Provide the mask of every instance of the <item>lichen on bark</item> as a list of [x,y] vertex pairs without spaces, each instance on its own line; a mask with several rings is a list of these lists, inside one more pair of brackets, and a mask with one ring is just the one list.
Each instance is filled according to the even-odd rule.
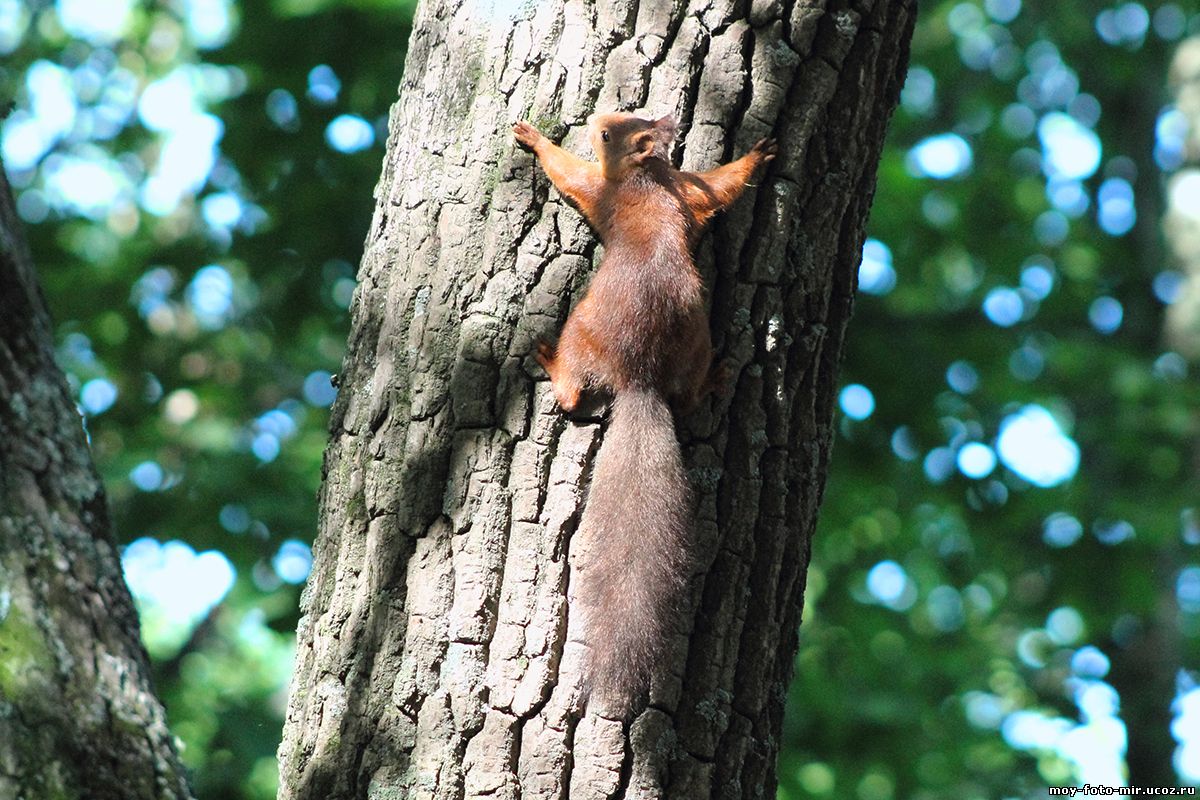
[[51,327],[12,202],[11,190],[0,168],[0,797],[27,800],[183,800],[192,797],[161,707],[151,690],[146,656],[140,641],[137,616],[124,581],[111,533],[103,489],[93,467],[80,416],[54,358]]

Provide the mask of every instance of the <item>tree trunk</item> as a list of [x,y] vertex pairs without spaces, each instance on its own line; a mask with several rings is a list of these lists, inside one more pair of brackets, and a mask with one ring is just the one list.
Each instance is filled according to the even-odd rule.
[[150,687],[147,658],[140,640],[138,619],[121,572],[102,486],[94,469],[80,416],[54,358],[52,329],[14,208],[9,184],[0,169],[0,798],[86,798],[90,800],[153,800],[191,797],[162,709]]
[[1183,279],[1177,296],[1167,308],[1166,338],[1169,345],[1192,360],[1200,360],[1200,223],[1192,210],[1180,207],[1176,192],[1181,181],[1197,179],[1200,175],[1200,37],[1191,37],[1180,43],[1172,59],[1168,79],[1175,107],[1185,122],[1180,165],[1168,182],[1166,214],[1162,224],[1174,267],[1182,273]]
[[[419,7],[364,256],[327,457],[315,564],[303,601],[296,670],[281,750],[282,798],[446,798],[769,797],[813,531],[829,455],[836,374],[884,130],[903,80],[914,15],[912,0],[716,2],[565,2],[473,4],[432,0]],[[566,206],[508,132],[511,121],[526,118],[576,152],[586,152],[582,122],[590,112],[639,108],[677,115],[683,132],[676,161],[688,169],[706,168],[744,152],[760,137],[775,135],[783,147],[766,178],[715,225],[697,257],[711,288],[714,345],[735,367],[734,389],[678,423],[697,497],[696,564],[675,642],[671,677],[655,684],[650,707],[628,724],[581,707],[578,620],[566,601],[578,517],[603,422],[563,417],[532,354],[538,340],[552,340],[592,269],[595,245],[579,215]]]

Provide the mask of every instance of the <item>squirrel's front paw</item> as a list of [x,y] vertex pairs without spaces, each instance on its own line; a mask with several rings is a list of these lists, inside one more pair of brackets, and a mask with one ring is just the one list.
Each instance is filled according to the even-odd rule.
[[518,142],[524,146],[533,149],[543,136],[540,131],[526,121],[519,121],[513,124],[512,129],[514,136]]
[[765,138],[758,141],[753,147],[751,152],[759,157],[760,161],[764,163],[773,160],[778,152],[778,144],[776,140],[772,138]]

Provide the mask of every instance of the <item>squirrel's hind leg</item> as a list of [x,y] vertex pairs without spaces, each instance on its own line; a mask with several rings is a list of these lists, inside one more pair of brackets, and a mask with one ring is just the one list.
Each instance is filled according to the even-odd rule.
[[729,379],[730,372],[727,365],[714,362],[712,348],[707,325],[707,320],[698,315],[692,324],[693,330],[688,338],[692,343],[681,356],[681,367],[672,396],[678,410],[685,414],[693,411],[707,395],[714,392],[721,393]]
[[540,345],[536,358],[550,377],[556,398],[564,411],[573,412],[579,404],[581,392],[586,389],[615,389],[614,370],[608,355],[598,345],[604,339],[593,332],[596,303],[589,293],[572,311],[563,327],[556,346]]
[[731,375],[730,367],[725,362],[714,362],[710,352],[707,359],[697,361],[689,371],[687,383],[673,397],[679,411],[684,414],[689,413],[697,408],[702,400],[710,394],[724,395]]

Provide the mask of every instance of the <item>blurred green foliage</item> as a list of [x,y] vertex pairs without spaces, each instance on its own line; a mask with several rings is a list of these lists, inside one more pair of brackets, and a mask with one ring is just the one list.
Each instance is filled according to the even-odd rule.
[[[1173,275],[1160,235],[1164,174],[1180,166],[1164,130],[1167,62],[1181,37],[1200,32],[1195,10],[1173,3],[1027,3],[1016,0],[923,1],[908,84],[882,162],[856,316],[849,335],[837,446],[814,552],[780,765],[781,798],[976,798],[1041,796],[1044,785],[1115,774],[1147,786],[1196,779],[1200,765],[1174,753],[1198,723],[1182,713],[1196,663],[1200,597],[1196,484],[1197,391],[1187,363],[1162,345],[1163,312]],[[58,328],[60,358],[79,397],[107,487],[160,690],[201,798],[271,798],[299,590],[314,529],[327,406],[346,337],[348,307],[414,7],[394,0],[280,0],[236,6],[228,0],[0,0],[0,94],[16,102],[0,140]]]
[[[106,483],[119,539],[136,543],[126,554],[127,573],[139,601],[156,680],[200,797],[263,799],[275,796],[275,764],[307,548],[315,533],[316,503],[334,374],[344,351],[353,278],[370,218],[386,132],[386,116],[400,78],[413,7],[406,2],[272,2],[236,6],[222,0],[33,2],[0,1],[0,94],[16,101],[0,140],[57,329],[60,359],[85,410],[94,456]],[[173,206],[145,198],[156,170],[180,173],[211,160]],[[341,151],[331,144],[330,125],[343,114],[355,118],[359,138]],[[207,122],[209,114],[221,130],[216,148],[188,138]],[[189,115],[180,132],[161,116]],[[101,169],[71,173],[81,162]],[[33,115],[42,129],[21,127]],[[89,207],[97,192],[109,202]]]
[[[904,99],[892,122],[870,223],[869,260],[848,338],[842,382],[867,386],[876,406],[864,421],[842,417],[813,557],[780,768],[781,798],[964,798],[1043,797],[1046,785],[1081,782],[1174,785],[1200,778],[1194,750],[1175,767],[1176,738],[1195,741],[1195,718],[1176,719],[1197,667],[1197,607],[1188,569],[1197,563],[1197,387],[1186,362],[1163,345],[1164,302],[1177,279],[1161,238],[1165,173],[1179,165],[1178,142],[1159,128],[1171,104],[1166,68],[1181,37],[1200,32],[1194,5],[1168,3],[922,2]],[[1030,403],[1049,410],[1080,453],[1074,479],[1042,488],[1002,456],[990,470],[1005,422]],[[1057,155],[1046,120],[1064,112],[1082,125]],[[968,154],[924,150],[930,136],[960,136]],[[1035,465],[1053,466],[1052,442],[1032,439],[1024,449]],[[942,179],[927,174],[941,160],[962,170]],[[1093,173],[1086,162],[1095,143],[1101,148]],[[1116,200],[1130,197],[1135,221]]]

